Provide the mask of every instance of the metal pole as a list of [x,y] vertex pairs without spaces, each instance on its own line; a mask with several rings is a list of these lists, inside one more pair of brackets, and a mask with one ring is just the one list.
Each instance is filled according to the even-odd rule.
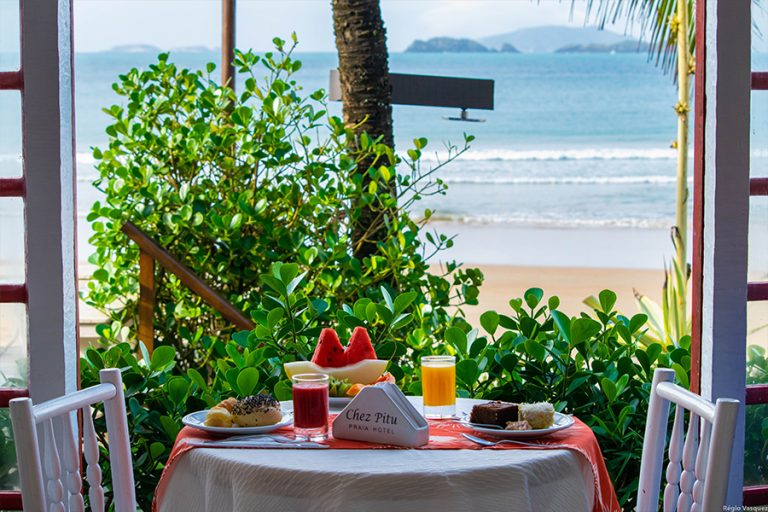
[[234,90],[234,77],[235,75],[233,63],[235,43],[235,20],[236,0],[222,0],[222,35],[221,54],[222,84],[229,84]]

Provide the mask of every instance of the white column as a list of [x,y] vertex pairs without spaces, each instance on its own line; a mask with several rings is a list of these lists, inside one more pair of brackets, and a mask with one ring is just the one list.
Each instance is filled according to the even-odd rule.
[[77,305],[75,245],[75,176],[73,126],[71,0],[25,0],[21,2],[22,36],[22,67],[24,75],[23,102],[24,167],[26,186],[26,280],[28,288],[29,356],[30,396],[36,403],[77,389]]
[[[751,0],[706,0],[706,108],[704,188],[704,250],[702,296],[702,336],[701,391],[703,396],[711,400],[721,397],[735,398],[744,403],[745,395],[747,264],[747,244],[749,209],[750,74]],[[731,505],[740,505],[742,501],[744,433],[744,405],[741,405],[734,443],[727,503]]]

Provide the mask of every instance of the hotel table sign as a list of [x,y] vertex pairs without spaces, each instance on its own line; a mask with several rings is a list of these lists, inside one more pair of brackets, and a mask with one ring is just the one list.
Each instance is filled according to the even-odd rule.
[[395,384],[384,382],[362,388],[358,394],[338,415],[333,422],[333,437],[339,438],[410,447],[422,446],[429,442],[429,429],[427,421],[407,399]]

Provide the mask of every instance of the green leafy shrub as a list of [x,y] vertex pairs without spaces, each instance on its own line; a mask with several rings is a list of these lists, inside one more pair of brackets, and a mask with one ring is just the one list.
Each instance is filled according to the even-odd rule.
[[397,377],[399,386],[415,394],[421,391],[419,359],[424,354],[447,353],[457,356],[457,383],[460,396],[517,401],[552,401],[558,410],[577,415],[593,429],[599,441],[623,507],[630,509],[634,506],[651,377],[655,367],[674,367],[685,383],[690,360],[685,339],[680,347],[665,352],[657,343],[644,348],[637,343],[645,328],[646,316],[623,317],[614,310],[615,294],[604,290],[600,295],[600,309],[573,318],[557,310],[559,303],[557,296],[544,301],[542,289],[530,289],[522,299],[513,299],[507,312],[488,311],[481,316],[481,326],[475,329],[459,318],[445,332],[445,339],[425,336],[414,322],[419,314],[414,291],[392,296],[383,289],[381,302],[365,298],[332,309],[325,300],[309,298],[311,286],[296,264],[276,264],[261,279],[265,293],[254,309],[255,330],[236,333],[230,341],[211,337],[207,365],[180,371],[174,360],[174,349],[168,346],[156,349],[149,364],[137,359],[128,343],[87,351],[81,365],[83,386],[94,383],[102,366],[123,367],[139,495],[146,508],[185,413],[211,406],[224,397],[271,390],[279,399],[290,399],[292,387],[282,371],[283,362],[309,358],[321,327],[335,326],[343,339],[358,324],[367,327],[379,356],[390,359],[389,370]]
[[[761,485],[768,482],[768,405],[764,404],[746,406],[744,477],[745,485]],[[768,359],[765,348],[757,345],[750,345],[747,350],[747,384],[765,384],[768,380]]]
[[[294,47],[276,38],[277,51],[262,56],[237,51],[235,63],[245,85],[236,93],[212,80],[213,63],[204,71],[179,70],[166,53],[146,70],[130,69],[113,88],[124,103],[103,110],[111,119],[108,147],[93,150],[100,176],[94,184],[106,197],[94,204],[88,218],[94,233],[89,241],[96,250],[89,261],[96,266],[85,301],[106,314],[110,321],[97,329],[108,343],[136,339],[139,249],[119,230],[127,220],[137,225],[237,307],[251,315],[264,290],[258,277],[277,261],[297,262],[312,295],[334,307],[364,297],[380,301],[382,284],[393,294],[415,291],[420,327],[438,333],[462,304],[476,304],[482,274],[476,269],[462,269],[458,263],[448,263],[442,276],[428,273],[428,259],[453,243],[449,237],[424,229],[432,212],[414,213],[422,196],[444,194],[447,186],[434,176],[435,171],[466,150],[472,137],[467,137],[462,148],[450,147],[448,159],[427,170],[419,162],[428,141],[420,137],[402,158],[390,148],[363,134],[350,150],[351,132],[339,118],[327,114],[323,90],[305,95],[293,76],[302,65],[290,55]],[[156,273],[155,343],[175,346],[178,364],[185,369],[207,360],[206,338],[231,334],[231,327],[175,278],[160,267]],[[357,243],[351,235],[363,209],[379,212],[371,232],[385,231],[387,236],[378,242],[376,254],[361,260],[352,256]],[[356,162],[371,155],[384,165],[369,169],[367,181],[356,169]]]

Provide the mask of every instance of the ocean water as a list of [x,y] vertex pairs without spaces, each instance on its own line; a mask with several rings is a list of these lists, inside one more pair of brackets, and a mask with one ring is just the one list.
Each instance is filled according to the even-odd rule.
[[[667,230],[674,222],[676,152],[669,147],[676,135],[676,89],[671,78],[639,54],[392,54],[389,67],[395,72],[495,79],[495,110],[470,112],[470,117],[485,119],[481,123],[455,122],[443,118],[460,114],[458,109],[405,106],[395,106],[393,114],[397,150],[406,151],[416,136],[430,139],[423,165],[433,165],[445,155],[446,143],[461,144],[465,132],[476,136],[470,151],[438,172],[449,186],[448,195],[425,198],[417,208],[431,208],[438,219],[473,224],[499,224],[529,228],[627,228]],[[100,110],[121,100],[110,88],[119,75],[132,67],[144,67],[156,59],[153,53],[112,53],[76,54],[75,65],[75,87],[77,122],[78,189],[81,241],[88,238],[84,216],[98,195],[91,185],[95,175],[91,150],[108,143],[104,130],[109,120]],[[20,174],[19,102],[17,93],[0,93],[0,177]],[[296,78],[307,91],[328,87],[328,71],[336,66],[336,54],[298,54],[304,65]],[[766,172],[768,129],[753,133],[754,175]],[[199,68],[209,61],[218,62],[217,52],[180,53],[170,56],[180,66]],[[756,108],[766,112],[768,98],[755,97]],[[340,115],[342,105],[333,102],[330,111]],[[11,212],[8,201],[1,208],[6,219]]]

